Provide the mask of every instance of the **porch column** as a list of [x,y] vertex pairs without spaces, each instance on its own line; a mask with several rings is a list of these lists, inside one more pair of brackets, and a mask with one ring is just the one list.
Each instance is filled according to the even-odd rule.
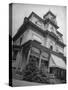
[[[25,58],[25,54],[22,52],[22,65],[20,71],[22,71],[24,69],[25,66],[25,63],[26,63],[26,58]],[[23,51],[23,50],[22,50]]]
[[41,66],[41,61],[42,57],[41,52],[40,50],[40,54],[39,63],[39,70]]
[[29,61],[31,50],[31,46],[28,52],[27,61],[27,63],[28,65]]
[[49,67],[51,55],[49,52],[48,61],[48,73],[50,73],[50,65]]

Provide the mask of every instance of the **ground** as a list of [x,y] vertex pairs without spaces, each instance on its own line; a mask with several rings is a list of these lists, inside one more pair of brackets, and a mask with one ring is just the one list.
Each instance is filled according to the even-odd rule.
[[[37,83],[33,82],[25,81],[22,79],[22,75],[16,74],[14,68],[13,71],[13,76],[12,83],[13,81],[13,86],[31,86],[42,85],[46,84],[45,85],[48,83]],[[50,79],[50,83],[53,84],[61,84],[62,82],[58,79]]]
[[13,86],[17,86],[15,87],[20,86],[31,86],[42,85],[41,83],[36,83],[32,82],[24,81],[13,79],[12,82],[13,82]]

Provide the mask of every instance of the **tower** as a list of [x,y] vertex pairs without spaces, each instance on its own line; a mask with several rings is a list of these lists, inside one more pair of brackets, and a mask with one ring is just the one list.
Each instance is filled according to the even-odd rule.
[[57,24],[56,17],[50,10],[43,16],[44,22],[44,26],[46,31],[47,30],[49,34],[47,36],[47,45],[46,45],[49,49],[49,47],[56,52],[64,54],[64,49],[65,45],[64,45],[62,36],[64,36],[58,31],[59,27]]

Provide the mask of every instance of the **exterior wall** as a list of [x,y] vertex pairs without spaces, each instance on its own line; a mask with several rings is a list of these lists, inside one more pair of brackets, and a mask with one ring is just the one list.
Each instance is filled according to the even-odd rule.
[[44,26],[45,30],[49,30],[48,29],[49,24],[45,24]]
[[32,40],[36,40],[40,42],[41,42],[42,45],[44,45],[44,37],[31,30],[30,31],[32,34]]
[[44,44],[44,40],[43,36],[40,35],[30,29],[29,29],[27,30],[26,30],[22,36],[20,37],[22,37],[22,41],[21,44],[23,44],[30,40],[35,40],[39,41],[43,46]]
[[30,40],[31,40],[31,34],[29,30],[27,30],[23,33],[22,38],[22,40],[21,44],[23,44]]
[[60,52],[64,54],[64,48],[58,44],[56,44],[56,43],[52,38],[48,37],[47,37],[45,45],[47,48],[50,48],[51,44],[53,47],[53,51]]
[[30,30],[26,30],[24,33],[24,34],[21,35],[14,43],[14,45],[20,45],[20,39],[22,38],[21,44],[23,44],[29,40],[30,40],[31,36],[30,32],[28,31]]
[[47,15],[47,17],[46,15],[44,19],[47,20],[45,19],[50,19],[51,21],[57,25],[56,18],[55,18],[50,14]]
[[[45,38],[37,33],[31,30],[31,29],[27,29],[29,30],[26,30],[22,36],[19,36],[22,37],[22,41],[21,44],[23,44],[30,40],[36,40],[42,44],[40,45],[46,46],[44,47],[50,48],[50,46],[53,46],[53,51],[64,53],[64,51],[63,47],[60,46],[56,44],[54,40],[50,37]],[[15,42],[16,45],[20,45],[20,38]]]
[[38,17],[37,19],[34,15],[32,15],[29,20],[33,22],[34,23],[38,21]]
[[48,48],[50,48],[50,46],[53,46],[53,51],[56,51],[56,45],[54,40],[49,37],[48,36],[46,42],[45,46]]
[[57,35],[56,30],[56,29],[53,25],[49,24],[48,27],[48,31],[52,32]]
[[21,45],[25,43],[30,40],[35,40],[39,41],[43,46],[44,44],[44,39],[45,41],[44,37],[37,33],[31,30],[31,28],[29,28],[17,39],[14,43],[14,45],[20,45],[20,40],[22,37]]
[[64,48],[58,45],[57,44],[57,48],[58,52],[60,52],[64,54]]
[[51,33],[52,29],[51,30],[52,25],[50,23],[48,26],[48,31],[50,31]]
[[17,39],[17,40],[13,42],[15,46],[16,45],[20,45],[20,38]]
[[57,32],[57,35],[59,39],[59,41],[63,42],[63,40],[62,36],[60,36]]
[[50,19],[54,18],[53,17],[51,14],[47,14],[49,15],[45,16],[44,20],[45,18],[45,20],[49,18]]
[[[14,43],[14,44],[19,45],[20,45],[20,38],[22,37],[21,45],[25,43],[30,40],[36,40],[42,44],[40,45],[46,46],[44,47],[50,48],[50,46],[53,46],[53,51],[60,52],[64,54],[64,48],[60,46],[57,44],[56,43],[51,37],[44,38],[44,37],[35,32],[30,29],[29,29],[25,31],[24,34],[19,37]],[[48,28],[48,30],[49,30],[49,29]]]
[[[56,35],[56,29],[53,25],[49,24],[45,24],[44,26],[44,23],[35,16],[33,14],[30,18],[31,23],[32,22],[44,30],[49,30],[50,32],[54,32]],[[48,18],[53,18],[51,15],[49,15],[45,17],[47,18],[50,17]],[[52,20],[55,21],[54,19]]]

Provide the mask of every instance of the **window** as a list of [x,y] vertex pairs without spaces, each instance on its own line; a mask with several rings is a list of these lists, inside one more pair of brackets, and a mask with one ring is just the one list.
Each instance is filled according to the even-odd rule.
[[16,50],[14,51],[13,52],[13,60],[16,60],[16,58],[18,51]]
[[51,26],[51,30],[52,32],[54,28],[52,27],[54,26]]
[[38,49],[34,47],[32,47],[31,54],[32,56],[39,57],[40,53],[39,49]]
[[42,28],[42,22],[38,20],[39,21],[35,21],[35,24]]
[[22,41],[22,36],[20,39],[20,46]]
[[34,23],[37,24],[37,21]]
[[58,47],[56,45],[56,52],[58,52]]
[[51,50],[53,50],[53,46],[51,44],[50,49]]
[[32,55],[30,55],[30,59],[29,62],[31,62],[37,66],[39,65],[39,58]]
[[43,72],[47,72],[48,71],[47,66],[48,68],[48,61],[46,61],[42,59],[41,62],[41,69]]
[[38,49],[34,47],[32,47],[32,50],[37,53],[40,53],[39,49]]
[[44,52],[42,52],[42,57],[47,58],[48,58],[48,53]]

